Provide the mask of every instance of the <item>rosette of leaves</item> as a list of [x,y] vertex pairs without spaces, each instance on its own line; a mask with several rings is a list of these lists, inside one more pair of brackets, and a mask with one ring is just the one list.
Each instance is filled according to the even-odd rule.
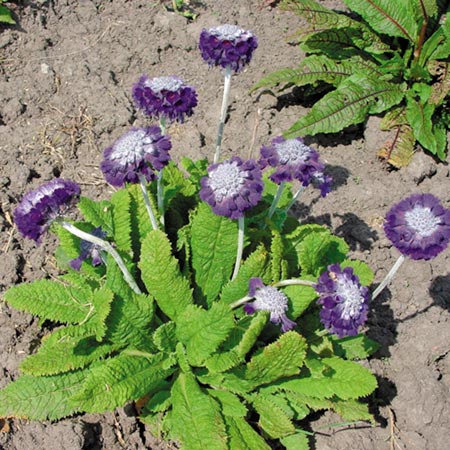
[[303,86],[310,85],[321,97],[312,107],[310,111],[287,130],[284,136],[291,137],[338,132],[351,125],[361,123],[370,115],[382,115],[381,129],[393,131],[393,138],[383,146],[378,154],[396,168],[409,164],[416,142],[441,160],[445,159],[450,115],[449,102],[450,80],[449,70],[450,42],[450,22],[448,15],[450,2],[438,0],[342,0],[350,10],[351,14],[329,10],[314,0],[283,0],[282,7],[298,14],[306,21],[298,34],[300,47],[307,55],[295,69],[282,69],[267,76],[257,83],[256,88]]
[[[296,329],[283,333],[270,322],[266,311],[248,315],[231,304],[248,295],[250,278],[259,277],[268,285],[293,276],[315,281],[329,264],[351,265],[365,285],[372,282],[372,273],[364,263],[347,259],[348,245],[321,225],[302,225],[277,210],[271,220],[265,219],[277,186],[267,179],[263,199],[248,217],[244,260],[234,280],[230,281],[236,256],[238,223],[228,218],[215,215],[207,204],[198,200],[199,179],[206,174],[207,162],[183,159],[183,170],[171,162],[164,171],[166,232],[152,229],[139,185],[130,185],[117,191],[109,200],[95,201],[82,197],[78,205],[84,220],[76,223],[77,228],[88,231],[100,228],[114,244],[143,293],[138,294],[126,283],[120,270],[108,256],[105,265],[92,266],[88,260],[82,260],[79,272],[68,263],[79,255],[80,240],[55,223],[52,227],[60,237],[57,258],[63,273],[56,279],[37,280],[10,288],[3,297],[11,306],[37,315],[46,327],[41,347],[21,363],[22,375],[0,391],[0,416],[55,420],[78,413],[107,411],[134,401],[141,419],[153,433],[178,442],[186,450],[245,449],[270,449],[270,443],[278,440],[287,449],[308,449],[308,435],[298,423],[314,411],[332,409],[348,421],[373,420],[362,398],[374,392],[377,384],[375,377],[355,360],[368,357],[377,345],[363,335],[340,339],[322,332],[314,288],[303,285],[287,286],[281,289],[289,299],[289,316],[297,322]],[[293,196],[287,193],[280,200],[281,209],[288,204]],[[156,191],[155,181],[149,189]]]

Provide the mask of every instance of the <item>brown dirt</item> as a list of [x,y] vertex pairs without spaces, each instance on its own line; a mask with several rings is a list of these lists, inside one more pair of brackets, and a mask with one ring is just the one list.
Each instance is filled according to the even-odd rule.
[[[0,30],[0,225],[1,291],[16,283],[53,275],[57,272],[51,252],[56,242],[50,236],[38,247],[20,237],[11,222],[12,210],[25,192],[56,176],[71,178],[82,184],[83,195],[107,199],[111,192],[98,169],[103,149],[133,124],[144,124],[144,118],[135,111],[130,96],[131,86],[143,72],[152,77],[176,74],[197,88],[200,103],[194,116],[183,125],[170,127],[175,156],[212,157],[221,98],[222,78],[220,71],[206,68],[196,47],[201,28],[232,22],[255,32],[260,42],[252,62],[244,72],[233,77],[230,115],[224,137],[224,155],[257,153],[259,148],[278,135],[306,111],[300,97],[291,91],[277,99],[269,95],[249,94],[249,88],[265,74],[282,67],[293,67],[302,56],[297,48],[289,43],[289,33],[301,26],[297,17],[265,5],[265,0],[191,2],[199,16],[193,23],[165,9],[163,3],[144,0],[35,0],[23,0],[11,5],[19,25]],[[406,261],[391,287],[373,303],[367,334],[381,343],[380,351],[366,363],[379,378],[379,388],[369,401],[377,418],[377,426],[332,426],[342,420],[330,413],[312,418],[313,446],[316,450],[445,450],[450,439],[450,295],[449,250],[429,262]],[[382,218],[391,205],[414,192],[432,192],[450,208],[449,167],[418,151],[410,167],[399,171],[390,171],[376,158],[376,150],[384,138],[377,130],[376,117],[365,125],[337,135],[312,138],[335,179],[334,191],[324,199],[317,198],[317,192],[306,192],[296,210],[300,220],[326,223],[349,243],[355,256],[371,264],[378,284],[399,255],[382,233]],[[0,434],[0,448],[5,450],[168,449],[143,430],[131,406],[108,414],[78,416],[55,423],[8,420]],[[18,376],[19,362],[35,348],[42,333],[35,318],[0,304],[0,388]],[[323,1],[327,6],[340,7],[340,1]]]

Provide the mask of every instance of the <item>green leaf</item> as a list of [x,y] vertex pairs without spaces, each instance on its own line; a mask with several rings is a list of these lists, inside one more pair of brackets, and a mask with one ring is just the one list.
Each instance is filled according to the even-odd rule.
[[370,413],[368,409],[368,405],[355,400],[347,400],[345,401],[339,400],[331,402],[331,408],[344,419],[352,422],[357,421],[370,421],[373,425],[375,422],[374,417]]
[[281,335],[277,341],[264,347],[262,352],[252,357],[246,366],[245,375],[245,379],[252,381],[256,386],[272,382],[280,378],[294,375],[298,373],[301,366],[303,365],[306,352],[306,341],[301,335],[294,331],[290,331]]
[[173,436],[179,439],[185,448],[192,450],[225,450],[228,448],[227,441],[227,434],[219,406],[215,400],[204,392],[200,387],[192,374],[188,373],[180,373],[172,388],[172,426]]
[[4,389],[0,391],[0,417],[11,417],[26,418],[34,420],[54,420],[59,419],[79,411],[76,406],[70,405],[69,400],[71,396],[77,393],[86,376],[87,371],[76,371],[52,376],[38,377],[27,375],[22,376],[15,381],[7,385]]
[[341,262],[341,267],[343,268],[348,267],[352,267],[354,272],[358,277],[361,284],[365,286],[368,286],[372,284],[374,278],[374,274],[372,270],[368,264],[362,261],[356,260],[349,260],[347,259]]
[[378,114],[401,102],[404,96],[403,85],[393,83],[372,77],[367,77],[363,74],[358,73],[344,80],[337,89],[327,94],[314,104],[310,112],[298,121],[283,135],[287,138],[308,135],[314,135],[318,133],[331,133],[340,131],[350,125],[359,123],[364,121],[368,114]]
[[161,309],[170,319],[175,320],[178,314],[182,312],[188,305],[192,304],[192,290],[187,279],[182,276],[179,269],[177,261],[172,254],[172,250],[170,241],[164,233],[158,230],[152,230],[143,241],[142,246],[141,260],[139,264],[141,271],[142,280],[145,284],[147,289],[155,299],[158,305]]
[[295,392],[319,398],[330,398],[336,396],[344,400],[355,399],[369,395],[376,389],[377,385],[376,379],[368,369],[355,362],[345,360],[335,357],[320,359],[323,366],[323,372],[318,372],[313,376],[301,376],[287,380],[278,384],[279,388],[287,391],[291,390]]
[[307,435],[304,433],[301,432],[284,437],[280,440],[281,444],[285,446],[286,450],[310,450],[309,441]]
[[43,338],[42,344],[37,353],[30,356],[23,361],[20,367],[22,371],[26,374],[37,376],[52,375],[77,369],[82,368],[93,362],[106,356],[116,350],[119,346],[112,344],[101,344],[97,342],[91,330],[88,328],[77,326],[68,326],[58,330]]
[[112,212],[113,208],[110,202],[106,201],[99,201],[97,202],[90,199],[82,196],[79,201],[78,206],[85,219],[89,222],[95,227],[101,227],[103,231],[107,233],[108,235],[112,235],[113,231],[113,216]]
[[11,13],[11,12],[7,7],[0,5],[0,22],[2,23],[6,23],[12,25],[16,24],[15,20],[12,18]]
[[114,242],[118,248],[126,252],[132,252],[130,207],[131,203],[129,192],[125,189],[121,189],[114,194],[111,198],[111,203],[113,207],[112,213]]
[[428,103],[423,103],[409,96],[407,97],[406,116],[415,136],[415,137],[420,144],[432,153],[435,154],[437,150],[435,137],[433,134],[433,127],[432,116],[435,109],[435,105]]
[[237,417],[245,417],[248,411],[246,406],[242,403],[238,396],[232,393],[226,391],[220,390],[208,389],[208,393],[214,398],[218,401],[221,407],[221,412],[224,416]]
[[209,310],[205,310],[195,305],[190,305],[180,314],[178,314],[176,321],[176,333],[179,340],[185,345],[188,358],[191,365],[200,366],[219,346],[228,336],[234,325],[234,320],[232,311],[228,306],[221,303],[214,303]]
[[174,352],[176,347],[177,341],[176,330],[176,326],[174,322],[166,322],[158,327],[153,334],[153,341],[156,346],[160,351],[169,353]]
[[[317,298],[317,294],[314,288],[308,286],[298,285],[292,285],[284,288],[282,290],[289,300],[289,306],[288,315],[294,320],[301,316],[311,304]],[[307,277],[302,277],[303,280]]]
[[329,264],[342,262],[349,250],[348,246],[342,238],[332,235],[330,231],[322,229],[314,233],[310,233],[296,245],[300,266],[302,270],[302,275],[319,276],[327,268]]
[[391,0],[343,0],[346,5],[352,10],[358,13],[373,29],[379,33],[395,37],[401,37],[409,40],[411,44],[415,44],[418,33],[418,25],[416,21],[413,7],[411,1],[394,2]]
[[192,222],[191,234],[192,266],[195,271],[196,282],[201,289],[209,305],[216,299],[223,285],[229,281],[235,262],[237,251],[237,245],[238,227],[237,222],[225,217],[218,216],[212,212],[210,206],[205,203],[201,203],[197,213]]
[[270,450],[271,448],[257,432],[249,425],[245,419],[238,417],[232,417],[226,416],[224,417],[227,427],[227,431],[229,435],[229,449],[236,450]]
[[273,402],[271,398],[260,395],[255,395],[252,400],[252,404],[259,415],[259,420],[258,422],[261,428],[272,438],[280,438],[295,433],[295,428],[292,422],[286,413],[277,405]]
[[137,400],[156,387],[176,369],[172,368],[165,368],[164,363],[166,356],[161,353],[143,357],[132,355],[122,354],[104,361],[91,369],[89,374],[86,378],[80,391],[72,397],[71,404],[78,410],[94,413],[113,409],[120,406],[131,400]]
[[239,355],[235,349],[222,353],[215,353],[206,360],[204,364],[210,373],[214,374],[218,373],[225,372],[237,366],[243,362],[243,358]]
[[355,336],[351,336],[340,339],[334,336],[331,337],[333,343],[334,353],[338,356],[353,360],[354,359],[364,359],[375,353],[381,345],[362,334]]
[[90,289],[81,289],[65,285],[58,282],[47,280],[38,280],[31,283],[26,283],[20,284],[11,288],[4,293],[4,298],[10,305],[19,310],[26,311],[38,316],[42,319],[65,323],[78,323],[82,322],[90,316],[92,306],[92,295]]

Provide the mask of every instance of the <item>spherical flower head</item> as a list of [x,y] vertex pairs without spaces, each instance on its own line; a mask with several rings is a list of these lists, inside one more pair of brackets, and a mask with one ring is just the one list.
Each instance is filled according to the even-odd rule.
[[[92,260],[92,266],[96,267],[104,262],[101,253],[101,249],[97,245],[87,241],[81,239],[80,246],[80,254],[78,258],[72,259],[69,263],[71,267],[75,270],[79,271],[81,267],[82,262],[89,258],[93,259]],[[92,235],[102,239],[106,237],[106,233],[99,227],[95,227],[91,232]]]
[[347,336],[354,336],[358,334],[358,330],[367,320],[369,297],[369,291],[367,287],[361,285],[358,278],[353,272],[352,267],[347,267],[342,270],[338,263],[328,266],[328,270],[321,274],[316,285],[314,286],[319,295],[318,303],[322,305],[322,309],[320,313],[321,321],[326,329],[340,338]]
[[258,45],[257,40],[253,33],[242,29],[234,25],[225,24],[220,26],[202,30],[200,35],[199,46],[203,59],[211,66],[221,66],[223,69],[228,67],[235,72],[240,72],[250,61],[254,51]]
[[79,198],[80,194],[80,187],[74,181],[57,178],[46,183],[34,190],[27,193],[17,207],[13,214],[15,223],[19,231],[22,235],[39,243],[41,237],[48,229],[50,225],[56,218],[61,217],[68,212],[71,207],[75,205]]
[[269,166],[274,167],[275,171],[268,177],[277,184],[292,181],[295,179],[301,182],[303,186],[307,186],[312,182],[321,189],[322,196],[325,196],[330,190],[330,184],[332,180],[329,176],[324,175],[324,164],[319,161],[319,153],[305,144],[302,138],[296,138],[287,140],[280,136],[273,139],[271,146],[263,146],[260,151],[261,155],[259,163],[262,168]]
[[393,244],[403,255],[408,256],[415,260],[423,259],[428,260],[435,257],[447,247],[450,239],[450,210],[443,207],[439,200],[431,194],[414,194],[394,205],[387,214],[384,229],[387,236]]
[[149,79],[147,75],[142,75],[139,80],[132,88],[132,94],[136,107],[144,112],[146,115],[157,118],[163,117],[170,121],[174,121],[183,122],[186,116],[191,116],[197,103],[197,94],[194,88],[185,84],[180,78],[173,76],[160,77]]
[[263,184],[261,171],[256,161],[250,159],[245,161],[236,156],[221,163],[211,165],[208,169],[208,176],[202,178],[201,183],[200,198],[211,206],[214,213],[218,215],[236,219],[243,217],[246,211],[257,204],[262,196]]
[[296,323],[288,318],[286,314],[288,307],[288,299],[286,295],[274,287],[270,286],[265,286],[261,278],[251,278],[249,282],[249,296],[254,298],[254,302],[244,304],[244,311],[249,314],[252,314],[256,311],[268,311],[270,314],[270,321],[275,324],[281,324],[281,328],[283,332],[289,331],[295,327]]
[[161,130],[157,125],[143,128],[133,128],[120,137],[109,147],[104,152],[104,159],[101,164],[100,167],[107,181],[112,185],[118,187],[122,186],[127,182],[134,183],[138,183],[140,175],[144,176],[147,181],[152,181],[155,177],[154,170],[160,170],[167,164],[170,159],[169,152],[171,148],[171,142],[168,136],[162,136]]

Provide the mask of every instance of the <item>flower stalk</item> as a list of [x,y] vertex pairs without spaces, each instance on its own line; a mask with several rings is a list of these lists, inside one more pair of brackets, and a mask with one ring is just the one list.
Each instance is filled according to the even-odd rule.
[[147,182],[144,176],[145,175],[140,174],[139,177],[139,182],[143,196],[144,201],[149,218],[153,229],[156,230],[158,229],[158,225],[150,201],[148,194],[147,187]]
[[216,142],[216,146],[213,163],[218,163],[220,159],[220,154],[222,141],[226,118],[226,112],[227,114],[229,96],[231,88],[231,67],[227,66],[225,69],[224,78],[224,86],[222,102],[219,124],[217,134]]
[[232,281],[235,279],[239,271],[243,253],[244,241],[245,216],[243,216],[238,218],[238,236],[237,255],[234,268],[233,274],[231,280]]
[[65,229],[72,234],[82,239],[95,245],[111,255],[111,256],[117,264],[120,269],[121,270],[125,280],[133,291],[138,294],[142,294],[142,292],[139,288],[134,279],[128,270],[124,262],[118,253],[110,243],[96,236],[90,234],[79,229],[72,224],[64,220],[58,220],[58,223]]
[[383,280],[375,290],[372,295],[372,300],[375,300],[378,296],[390,283],[398,270],[405,260],[406,258],[403,254],[398,257],[398,258],[396,262],[392,267],[389,272]]

